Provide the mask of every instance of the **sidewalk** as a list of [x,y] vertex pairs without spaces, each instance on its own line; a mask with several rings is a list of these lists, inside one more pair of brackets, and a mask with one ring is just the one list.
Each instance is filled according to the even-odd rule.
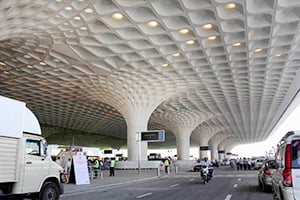
[[[109,170],[103,170],[103,177],[101,180],[99,175],[97,179],[92,179],[90,180],[90,184],[82,185],[77,185],[72,183],[66,184],[64,184],[64,194],[60,196],[66,196],[69,194],[84,192],[88,191],[93,190],[111,187],[115,187],[121,185],[138,182],[153,179],[158,178],[156,169],[146,169],[148,170],[143,170],[139,173],[138,174],[138,170],[115,170],[115,176],[113,177],[109,177]],[[166,175],[165,174],[162,170],[161,175],[162,176]]]

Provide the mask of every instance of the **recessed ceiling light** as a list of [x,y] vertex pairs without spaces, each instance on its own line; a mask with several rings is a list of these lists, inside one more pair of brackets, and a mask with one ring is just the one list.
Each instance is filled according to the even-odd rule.
[[6,71],[2,72],[5,74],[10,74],[10,72]]
[[80,27],[80,30],[87,30],[87,27]]
[[210,40],[214,40],[218,37],[214,36],[211,36],[206,39]]
[[175,53],[171,55],[175,57],[180,56],[180,53]]
[[226,4],[224,8],[228,10],[230,10],[236,8],[236,4],[234,3],[230,3]]
[[65,26],[69,26],[70,25],[66,22],[62,24]]
[[83,11],[86,13],[90,14],[94,12],[93,9],[89,8],[87,8]]
[[0,65],[5,66],[6,64],[2,62],[0,62]]
[[151,21],[146,24],[151,27],[155,27],[158,26],[158,22],[154,21]]
[[282,54],[275,54],[274,57],[278,57],[282,56]]
[[237,47],[241,45],[241,43],[237,42],[239,43],[233,43],[232,46]]
[[182,29],[178,31],[182,34],[187,34],[189,31],[189,29]]
[[42,62],[39,63],[39,64],[44,66],[47,65],[46,63]]
[[77,16],[73,17],[74,20],[81,20],[81,17]]
[[187,44],[194,44],[196,42],[194,40],[190,40],[185,42]]
[[163,67],[168,67],[170,65],[166,63],[161,65]]
[[65,7],[65,10],[70,11],[72,10],[72,7]]
[[214,26],[211,24],[205,24],[201,27],[203,28],[206,29],[210,29]]
[[114,13],[112,16],[113,19],[119,20],[123,19],[123,15],[120,13]]
[[259,48],[257,49],[255,49],[254,52],[260,52],[264,50],[260,48]]
[[32,69],[33,67],[34,66],[28,65],[27,64],[27,68]]

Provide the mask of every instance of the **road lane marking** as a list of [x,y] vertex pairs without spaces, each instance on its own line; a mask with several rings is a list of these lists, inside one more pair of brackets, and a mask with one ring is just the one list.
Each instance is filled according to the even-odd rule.
[[192,178],[194,179],[190,179],[190,181],[194,181],[196,179]]
[[142,195],[136,197],[136,199],[142,198],[153,194],[154,193],[149,192],[151,193],[146,193]]
[[179,185],[180,184],[173,184],[175,185],[171,185],[171,187],[175,187]]
[[233,188],[237,188],[238,186],[238,184],[234,184],[233,187]]
[[238,178],[238,181],[241,181],[242,179],[243,178]]
[[224,199],[227,200],[231,200],[232,194],[227,194],[226,198]]

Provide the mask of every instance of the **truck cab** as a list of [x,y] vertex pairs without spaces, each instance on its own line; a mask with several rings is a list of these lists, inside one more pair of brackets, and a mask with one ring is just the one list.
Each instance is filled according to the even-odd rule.
[[50,154],[47,153],[47,142],[41,135],[41,131],[39,123],[34,114],[27,108],[25,103],[1,96],[0,97],[0,151],[0,198],[13,196],[14,197],[29,196],[34,199],[38,199],[42,200],[47,199],[51,199],[55,200],[59,199],[59,195],[63,193],[63,187],[61,181],[61,174],[63,171],[62,167],[53,161],[52,160]]

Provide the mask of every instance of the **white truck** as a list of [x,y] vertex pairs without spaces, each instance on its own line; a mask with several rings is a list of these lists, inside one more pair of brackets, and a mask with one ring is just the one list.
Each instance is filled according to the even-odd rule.
[[47,154],[47,144],[45,139],[41,135],[41,129],[38,121],[34,114],[27,108],[25,103],[20,101],[14,100],[6,97],[0,96],[0,199],[5,198],[14,198],[21,199],[28,196],[32,199],[49,200],[55,200],[59,199],[59,195],[63,193],[63,186],[61,180],[62,167],[60,166],[51,159],[50,154]]

